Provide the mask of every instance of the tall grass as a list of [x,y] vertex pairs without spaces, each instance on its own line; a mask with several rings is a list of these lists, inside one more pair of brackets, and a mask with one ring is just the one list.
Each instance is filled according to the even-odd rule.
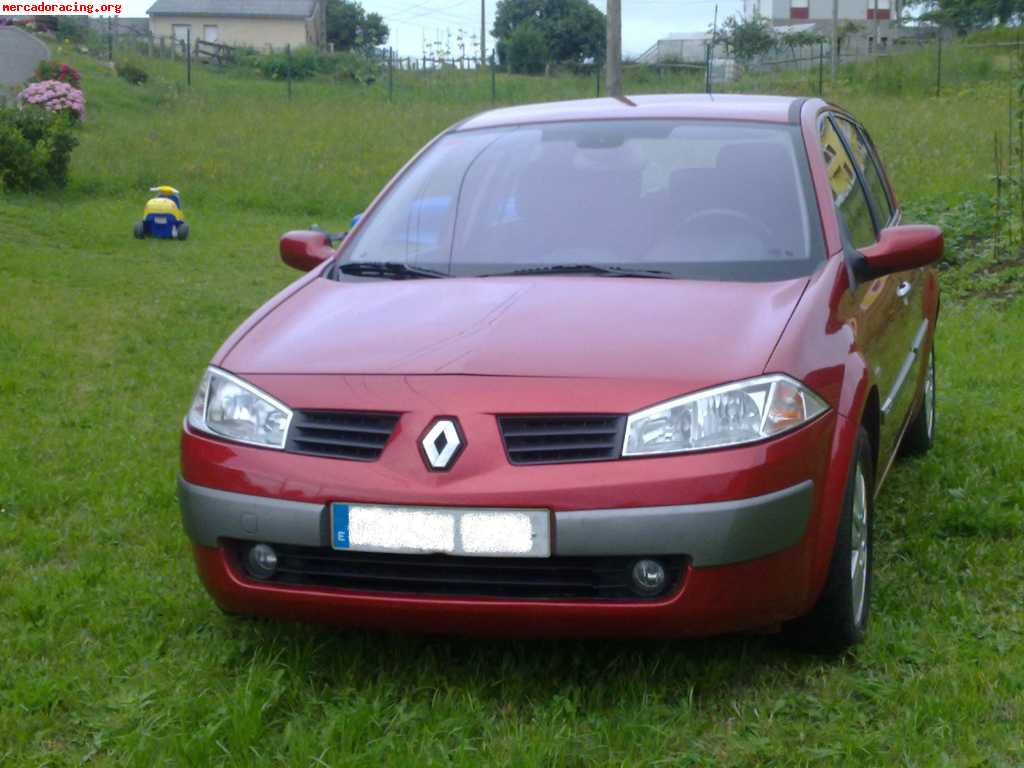
[[[265,80],[239,67],[222,72],[196,64],[191,89],[184,84],[184,64],[180,61],[146,59],[151,82],[135,87],[125,84],[102,62],[66,51],[57,53],[82,70],[91,113],[72,166],[71,198],[139,196],[155,183],[173,183],[183,191],[186,205],[294,214],[297,219],[343,221],[366,206],[383,183],[426,139],[469,114],[500,105],[594,96],[596,83],[592,76],[523,77],[497,74],[493,102],[490,71],[395,72],[392,86],[382,80],[369,85],[318,78],[294,83],[289,101],[286,83]],[[853,110],[873,132],[903,198],[941,198],[953,201],[966,192],[985,189],[990,143],[977,141],[995,121],[1002,126],[1009,80],[985,80],[960,89],[946,88],[939,100],[927,88],[908,85],[926,69],[927,50],[844,69],[836,84],[826,83],[825,96]],[[814,95],[818,87],[816,69],[745,75],[728,90]],[[627,92],[703,91],[703,73],[628,68]],[[978,77],[983,69],[974,49],[965,49]]]

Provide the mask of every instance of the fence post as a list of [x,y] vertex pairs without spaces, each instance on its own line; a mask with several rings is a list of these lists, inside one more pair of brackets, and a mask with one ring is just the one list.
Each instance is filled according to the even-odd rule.
[[287,90],[288,100],[292,101],[292,53],[290,43],[286,45],[286,63],[287,85]]
[[113,43],[112,21],[112,17],[108,17],[107,33],[108,51],[108,61],[112,61]]
[[823,97],[823,77],[824,55],[824,41],[819,41],[819,56],[818,79],[818,96]]
[[706,78],[705,89],[707,94],[711,94],[711,84],[712,80],[711,69],[711,46],[706,43],[706,60],[705,64],[706,70]]
[[939,97],[941,93],[942,59],[942,38],[941,27],[938,31],[937,60],[936,85],[936,97]]
[[191,34],[190,27],[186,29],[186,49],[187,71],[187,85],[190,87],[192,83],[192,57]]
[[394,78],[393,74],[394,70],[394,49],[389,46],[388,61],[388,99],[389,103],[393,102]]
[[491,56],[491,64],[490,68],[491,80],[491,89],[492,103],[496,103],[496,99],[497,95],[496,90],[496,53],[492,49]]

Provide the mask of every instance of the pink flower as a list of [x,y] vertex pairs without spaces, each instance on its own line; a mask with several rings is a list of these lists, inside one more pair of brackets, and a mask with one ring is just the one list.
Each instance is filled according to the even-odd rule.
[[41,82],[30,84],[18,95],[18,100],[23,103],[39,105],[50,111],[57,112],[68,109],[77,119],[82,120],[85,116],[85,101],[83,93],[69,84],[58,80],[47,80]]

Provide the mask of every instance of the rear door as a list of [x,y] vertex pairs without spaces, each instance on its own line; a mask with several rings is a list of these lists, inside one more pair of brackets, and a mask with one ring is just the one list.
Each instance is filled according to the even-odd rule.
[[[888,275],[858,284],[853,297],[853,311],[858,343],[866,358],[883,403],[891,393],[897,392],[907,344],[906,337],[907,313],[906,292],[901,275]],[[877,242],[879,230],[892,219],[891,210],[888,221],[882,204],[872,201],[862,164],[853,159],[856,152],[865,160],[867,148],[846,139],[845,130],[853,129],[855,137],[859,137],[856,127],[834,115],[824,115],[819,124],[821,144],[827,165],[831,190],[845,242],[858,251]],[[880,473],[887,466],[900,426],[895,419],[882,417],[879,451]]]
[[[888,447],[893,450],[913,406],[915,384],[919,379],[920,364],[918,351],[927,332],[927,322],[924,307],[924,269],[913,269],[890,276],[896,281],[896,293],[899,300],[897,320],[886,332],[893,336],[899,350],[899,365],[896,378],[890,390],[881,392],[883,433],[888,435]],[[877,152],[863,128],[842,117],[836,117],[835,121],[861,174],[877,227],[896,226],[900,221],[900,212],[895,205],[884,176]]]

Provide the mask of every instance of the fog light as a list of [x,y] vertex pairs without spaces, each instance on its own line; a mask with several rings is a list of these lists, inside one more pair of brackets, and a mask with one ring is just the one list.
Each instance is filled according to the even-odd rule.
[[277,554],[271,546],[264,544],[256,544],[249,550],[247,559],[248,563],[248,569],[251,575],[258,579],[268,579],[272,577],[276,571],[277,565]]
[[632,570],[632,577],[634,589],[641,594],[650,595],[658,593],[664,588],[666,580],[665,570],[660,562],[650,559],[642,559],[635,563]]

